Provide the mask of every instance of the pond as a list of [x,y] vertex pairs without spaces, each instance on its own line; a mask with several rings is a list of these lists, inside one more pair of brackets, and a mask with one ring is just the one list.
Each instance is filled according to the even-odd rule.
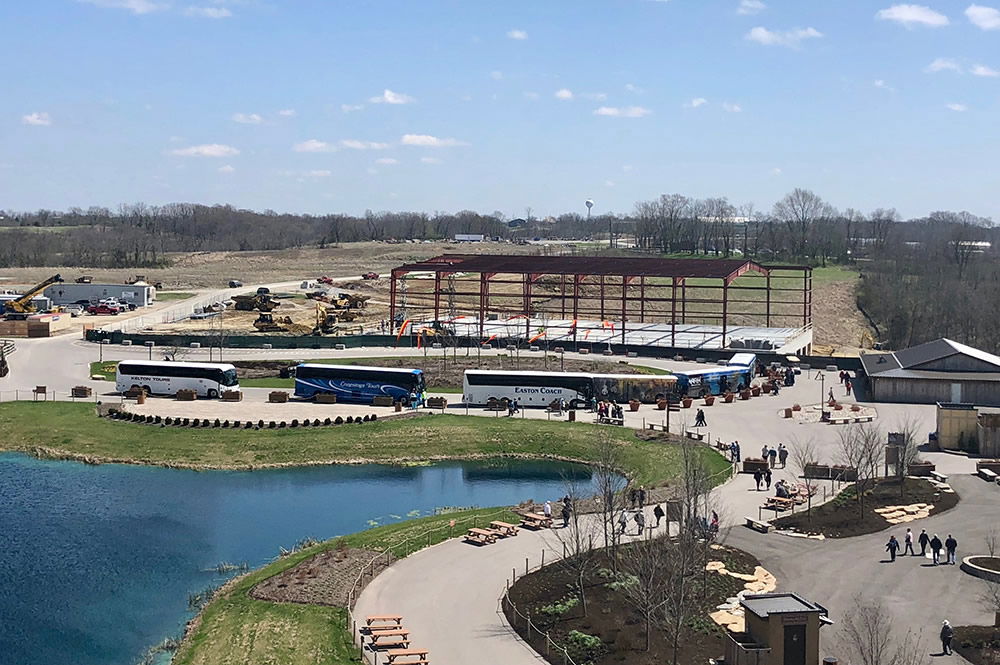
[[131,665],[148,646],[180,633],[189,617],[188,596],[225,580],[215,569],[220,562],[245,563],[257,568],[305,537],[324,539],[407,518],[430,514],[442,507],[511,505],[526,499],[556,499],[565,493],[565,475],[574,475],[583,485],[594,482],[586,467],[561,463],[502,460],[403,467],[380,465],[310,467],[250,472],[217,471],[201,472],[123,465],[89,466],[73,462],[42,461],[21,454],[0,454],[0,660],[21,665]]

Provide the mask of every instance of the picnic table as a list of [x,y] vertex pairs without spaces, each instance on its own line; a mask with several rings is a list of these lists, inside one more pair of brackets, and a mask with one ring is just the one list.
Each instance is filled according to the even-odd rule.
[[501,521],[495,521],[490,522],[490,525],[494,531],[505,537],[510,536],[516,536],[518,531],[518,526]]
[[489,544],[495,542],[498,533],[490,529],[470,528],[465,538],[465,540],[479,544]]
[[769,497],[763,508],[773,509],[777,511],[780,510],[785,510],[794,507],[795,503],[794,499],[778,497]]
[[[425,649],[394,649],[386,652],[385,653],[388,664],[403,665],[428,665],[429,662],[428,657],[429,650]],[[407,660],[396,662],[398,658],[407,658]]]
[[527,513],[522,516],[522,526],[528,527],[533,529],[548,528],[552,527],[552,518],[535,513]]
[[405,648],[409,646],[409,635],[410,631],[402,628],[394,628],[385,630],[375,630],[370,633],[372,648],[385,648],[394,647]]
[[397,626],[400,626],[403,618],[401,615],[371,615],[366,617],[365,621],[367,626],[371,626],[375,623],[393,623]]

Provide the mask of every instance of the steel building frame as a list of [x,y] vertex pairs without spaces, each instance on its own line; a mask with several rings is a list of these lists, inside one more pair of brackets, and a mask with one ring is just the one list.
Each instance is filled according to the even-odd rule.
[[[671,346],[675,345],[678,324],[698,323],[721,326],[723,340],[735,317],[758,317],[760,326],[770,328],[775,324],[794,322],[796,327],[810,325],[812,317],[812,268],[807,266],[764,264],[742,259],[664,259],[660,258],[445,254],[428,260],[402,265],[390,271],[390,322],[395,332],[403,317],[396,315],[414,307],[432,311],[434,322],[441,322],[443,294],[451,304],[456,297],[469,297],[475,302],[481,336],[488,313],[501,313],[525,317],[525,332],[530,335],[531,317],[543,312],[535,307],[540,299],[551,300],[552,295],[539,295],[532,290],[542,277],[558,277],[558,311],[564,319],[620,320],[621,338],[625,342],[626,322],[664,321],[671,325]],[[429,294],[400,288],[400,282],[409,276],[423,278],[429,275],[434,284]],[[734,283],[749,272],[764,276],[764,286]],[[493,285],[516,285],[515,294],[490,292]],[[655,312],[646,306],[658,303],[669,304],[669,311]],[[582,294],[581,287],[597,285],[597,295]],[[747,292],[765,292],[763,299],[747,298]],[[441,287],[446,278],[447,290]]]

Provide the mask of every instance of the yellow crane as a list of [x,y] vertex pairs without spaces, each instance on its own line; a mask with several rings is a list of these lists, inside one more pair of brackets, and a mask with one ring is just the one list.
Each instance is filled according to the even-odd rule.
[[4,311],[8,314],[7,318],[24,319],[27,315],[36,311],[34,306],[30,301],[48,286],[54,283],[64,282],[59,273],[44,280],[27,291],[21,296],[16,299],[8,301],[4,304]]

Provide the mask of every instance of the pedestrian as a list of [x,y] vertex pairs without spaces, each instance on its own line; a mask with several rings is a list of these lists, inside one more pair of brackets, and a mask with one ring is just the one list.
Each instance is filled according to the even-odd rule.
[[844,384],[846,380],[847,374],[845,370],[841,370],[839,373],[839,380],[841,384]]
[[634,519],[638,528],[637,536],[641,536],[643,534],[645,527],[645,520],[643,511],[640,510],[635,513]]
[[828,396],[828,402],[831,403],[835,402],[835,399],[832,387],[829,389]]
[[644,507],[646,499],[646,492],[644,486],[640,486],[637,493],[638,505],[640,509]]
[[777,451],[775,448],[771,448],[768,453],[769,459],[770,468],[774,469],[776,465],[777,455]]
[[571,513],[570,507],[569,503],[564,503],[561,511],[561,515],[563,520],[563,528],[568,528],[568,523]]
[[951,565],[955,565],[956,559],[957,540],[950,533],[944,543],[947,554],[947,562]]
[[845,383],[846,392],[846,396],[850,396],[851,395],[852,387],[852,381],[848,378]]
[[638,497],[638,493],[637,489],[633,487],[629,492],[629,500],[630,508],[633,509],[635,508]]
[[918,538],[918,541],[921,547],[921,557],[924,557],[930,540],[928,535],[925,529],[922,529],[920,534]]
[[729,446],[730,458],[731,463],[737,463],[736,449],[736,445],[735,441],[731,442]]
[[696,413],[695,427],[703,427],[707,426],[705,415],[703,409],[698,409]]
[[550,501],[545,501],[543,508],[543,512],[545,517],[551,519],[552,515],[552,509]]
[[779,395],[780,387],[779,389],[779,384],[776,380],[772,385],[773,388],[772,393],[772,397],[775,397]]
[[942,645],[942,654],[947,655],[952,655],[951,644],[953,638],[954,632],[948,620],[944,620],[942,623],[942,627],[940,633],[940,637]]
[[766,489],[769,491],[771,487],[772,477],[772,473],[770,468],[766,468],[764,472],[764,478],[766,485]]
[[940,553],[942,548],[942,543],[937,534],[935,534],[930,541],[930,547],[932,551],[932,555],[933,563],[935,566],[939,564],[940,557]]
[[769,460],[768,459],[769,448],[767,444],[762,445],[762,453],[761,458],[765,461]]
[[620,529],[619,534],[624,535],[627,527],[628,519],[628,513],[624,508],[621,512],[619,519],[619,525]]
[[911,528],[907,528],[904,538],[904,543],[905,547],[904,551],[904,555],[914,556],[915,552],[913,546],[913,536]]
[[788,449],[781,443],[779,443],[778,453],[778,457],[782,468],[785,468],[787,464],[788,453]]
[[738,440],[734,442],[735,446],[735,462],[739,463],[741,459],[741,448]]
[[653,514],[656,519],[656,523],[654,528],[659,528],[661,520],[665,515],[664,511],[660,504],[656,504],[653,510]]
[[755,471],[753,476],[756,484],[756,491],[760,491],[761,483],[763,479],[763,474],[759,469]]
[[710,529],[713,534],[717,533],[719,528],[719,522],[720,522],[718,513],[713,509],[710,525]]
[[890,555],[890,561],[894,562],[896,558],[896,553],[899,548],[899,544],[895,536],[891,535],[889,540],[886,546],[886,551],[888,551]]

